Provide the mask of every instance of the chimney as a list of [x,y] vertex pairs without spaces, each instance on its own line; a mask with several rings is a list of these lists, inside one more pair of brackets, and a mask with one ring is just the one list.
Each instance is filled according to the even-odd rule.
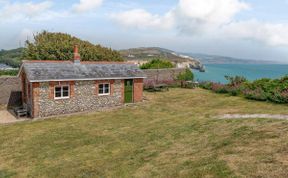
[[80,64],[81,61],[80,56],[78,49],[78,45],[75,45],[74,48],[74,57],[73,62],[77,64]]

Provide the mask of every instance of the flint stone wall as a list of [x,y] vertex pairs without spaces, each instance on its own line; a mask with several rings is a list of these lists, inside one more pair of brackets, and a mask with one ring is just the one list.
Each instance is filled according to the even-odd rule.
[[96,88],[95,81],[76,81],[74,88],[75,95],[67,99],[63,99],[55,100],[49,98],[49,82],[40,83],[39,104],[39,117],[45,117],[55,115],[66,114],[76,112],[86,111],[93,110],[98,110],[102,108],[107,107],[117,106],[122,104],[121,91],[121,84],[122,84],[121,80],[115,80],[114,85],[114,90],[113,95],[104,96],[100,96],[96,95]]
[[145,74],[148,77],[144,79],[144,87],[149,87],[150,85],[157,84],[172,84],[176,82],[176,79],[178,75],[186,70],[186,68],[173,68],[169,69],[150,69],[142,70]]

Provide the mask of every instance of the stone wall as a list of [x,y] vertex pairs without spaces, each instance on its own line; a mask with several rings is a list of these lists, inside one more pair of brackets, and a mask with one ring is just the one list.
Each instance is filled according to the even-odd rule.
[[184,69],[186,68],[174,68],[172,69],[153,69],[143,70],[147,77],[148,78],[144,79],[144,87],[148,87],[151,85],[159,83],[172,84],[176,82],[176,80],[175,80],[179,74],[180,73],[186,70]]
[[0,105],[7,105],[8,107],[10,106],[21,105],[21,82],[19,78],[17,77],[0,77]]
[[120,80],[114,80],[112,88],[114,88],[110,95],[106,96],[98,96],[96,91],[97,91],[96,85],[95,81],[78,81],[74,82],[74,91],[72,91],[74,96],[72,96],[68,99],[59,99],[55,100],[49,96],[51,91],[49,87],[49,82],[40,83],[39,88],[38,106],[33,106],[39,108],[38,114],[35,114],[35,117],[45,117],[53,115],[65,114],[69,113],[85,111],[90,110],[99,110],[99,108],[117,106],[122,104],[122,91],[121,87],[123,82]]

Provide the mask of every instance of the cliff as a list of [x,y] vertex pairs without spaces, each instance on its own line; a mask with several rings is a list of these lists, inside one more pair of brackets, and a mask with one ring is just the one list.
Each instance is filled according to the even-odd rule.
[[205,70],[204,67],[200,61],[194,58],[190,57],[189,56],[180,54],[170,50],[156,47],[150,47],[146,48],[142,47],[143,48],[134,48],[130,49],[122,50],[119,51],[121,55],[125,60],[132,61],[140,65],[147,62],[152,59],[155,58],[161,58],[169,60],[173,63],[174,63],[177,68],[182,68],[189,67],[189,68],[198,70],[203,71]]

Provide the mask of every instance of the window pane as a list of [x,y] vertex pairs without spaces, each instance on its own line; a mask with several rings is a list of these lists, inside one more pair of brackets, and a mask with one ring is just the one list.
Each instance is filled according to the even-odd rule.
[[103,94],[104,92],[104,85],[103,84],[99,84],[99,94]]
[[63,97],[68,97],[69,96],[69,92],[67,91],[63,91]]
[[61,87],[55,87],[55,97],[57,98],[61,97]]
[[61,92],[55,92],[55,97],[61,97]]
[[105,88],[105,92],[106,94],[109,93],[109,88]]
[[63,91],[68,91],[69,89],[69,87],[67,86],[63,86]]
[[61,92],[61,87],[55,87],[55,92]]
[[103,94],[104,91],[103,88],[99,88],[99,94]]
[[105,88],[109,88],[109,84],[105,84]]

